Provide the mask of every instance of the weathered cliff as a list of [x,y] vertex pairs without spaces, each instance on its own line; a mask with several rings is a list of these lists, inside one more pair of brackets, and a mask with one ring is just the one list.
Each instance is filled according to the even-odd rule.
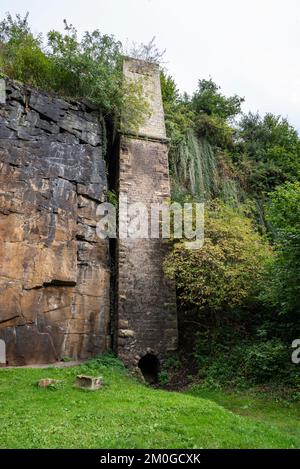
[[98,113],[85,104],[65,101],[10,81],[6,81],[6,104],[0,104],[0,338],[6,343],[6,359],[8,364],[50,363],[67,356],[84,358],[102,352],[110,346],[109,323],[109,263],[108,242],[100,240],[96,235],[96,208],[106,197],[107,184],[102,139],[103,129],[99,121]]

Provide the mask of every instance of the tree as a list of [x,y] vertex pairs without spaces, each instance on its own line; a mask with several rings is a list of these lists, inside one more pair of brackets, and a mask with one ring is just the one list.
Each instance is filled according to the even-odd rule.
[[296,130],[290,125],[286,119],[270,114],[266,114],[263,118],[256,114],[249,113],[242,118],[239,125],[240,152],[241,156],[240,160],[242,163],[241,170],[247,168],[247,180],[249,191],[258,193],[267,192],[274,190],[276,186],[287,181],[294,181],[300,176],[300,141]]
[[211,80],[201,79],[198,83],[198,88],[192,97],[191,104],[195,114],[195,128],[199,136],[207,139],[214,146],[224,149],[233,146],[233,140],[234,130],[230,124],[233,119],[241,112],[241,105],[244,99],[236,95],[230,97],[226,97],[219,91],[220,87]]
[[220,93],[220,87],[213,82],[211,78],[209,80],[203,79],[198,81],[198,88],[192,98],[192,104],[197,114],[206,114],[210,116],[217,116],[222,119],[232,119],[241,112],[241,105],[245,99],[235,95],[227,97]]
[[14,18],[8,13],[6,17],[0,24],[0,62],[1,72],[14,79],[37,86],[49,88],[51,81],[51,64],[46,55],[43,49],[42,39],[41,35],[34,36],[29,28],[28,13],[22,18],[19,14]]
[[269,203],[267,207],[267,218],[271,225],[275,233],[276,256],[270,272],[270,280],[266,287],[265,296],[280,313],[286,313],[293,316],[299,320],[300,288],[300,182],[293,183],[287,182],[286,184],[277,188],[270,196]]

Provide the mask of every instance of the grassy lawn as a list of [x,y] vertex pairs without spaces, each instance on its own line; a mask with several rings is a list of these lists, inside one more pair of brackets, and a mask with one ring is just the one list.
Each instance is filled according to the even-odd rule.
[[199,388],[191,392],[191,395],[210,400],[215,402],[236,414],[248,417],[255,420],[264,422],[275,427],[287,435],[295,438],[297,442],[297,447],[300,448],[300,407],[299,402],[290,402],[286,400],[280,400],[273,397],[267,398],[266,394],[261,395],[254,391],[240,392],[212,390]]
[[[291,448],[299,446],[299,422],[297,432],[294,427],[295,416],[281,409],[276,417],[275,407],[271,413],[269,420],[263,418],[263,408],[255,407],[255,416],[265,421],[257,421],[250,417],[237,415],[233,412],[239,411],[239,404],[236,409],[224,402],[217,403],[212,401],[216,397],[178,393],[152,389],[138,383],[127,375],[125,371],[111,359],[100,361],[94,360],[81,366],[68,368],[28,369],[0,369],[0,448],[247,448]],[[105,385],[101,390],[93,392],[80,390],[73,387],[75,376],[80,373],[103,376]],[[54,389],[41,389],[36,386],[38,379],[47,377],[65,380],[63,385]],[[279,424],[279,420],[290,418],[290,432],[288,422]]]

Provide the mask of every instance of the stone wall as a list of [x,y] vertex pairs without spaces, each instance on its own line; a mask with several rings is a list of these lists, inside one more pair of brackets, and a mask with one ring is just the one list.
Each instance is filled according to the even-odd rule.
[[95,355],[106,350],[110,346],[109,323],[109,262],[108,241],[100,241],[96,235],[96,211],[98,204],[105,200],[107,188],[105,165],[102,154],[102,131],[97,112],[84,104],[68,102],[10,81],[6,81],[6,93],[3,93],[3,80],[1,97],[6,103],[0,105],[0,338],[6,343],[6,359],[8,364],[50,363],[65,357],[83,358]]
[[[163,270],[163,261],[169,249],[168,241],[160,239],[126,239],[118,239],[117,258],[118,269],[117,326],[116,348],[120,358],[129,365],[137,365],[140,359],[148,353],[154,355],[160,360],[177,348],[177,318],[175,288],[165,277]],[[119,193],[120,201],[126,197],[129,203],[141,202],[147,205],[149,214],[151,203],[165,203],[169,201],[170,193],[168,158],[168,145],[166,137],[158,67],[138,60],[127,59],[124,63],[124,75],[130,79],[142,80],[148,97],[151,114],[140,127],[138,135],[130,135],[124,128],[120,140],[119,181]]]

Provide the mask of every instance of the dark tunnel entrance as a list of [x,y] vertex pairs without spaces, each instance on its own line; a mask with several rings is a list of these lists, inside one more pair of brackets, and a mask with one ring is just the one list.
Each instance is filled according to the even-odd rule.
[[154,384],[158,382],[160,369],[160,363],[157,357],[153,354],[148,353],[140,359],[138,365],[146,381],[150,384]]

